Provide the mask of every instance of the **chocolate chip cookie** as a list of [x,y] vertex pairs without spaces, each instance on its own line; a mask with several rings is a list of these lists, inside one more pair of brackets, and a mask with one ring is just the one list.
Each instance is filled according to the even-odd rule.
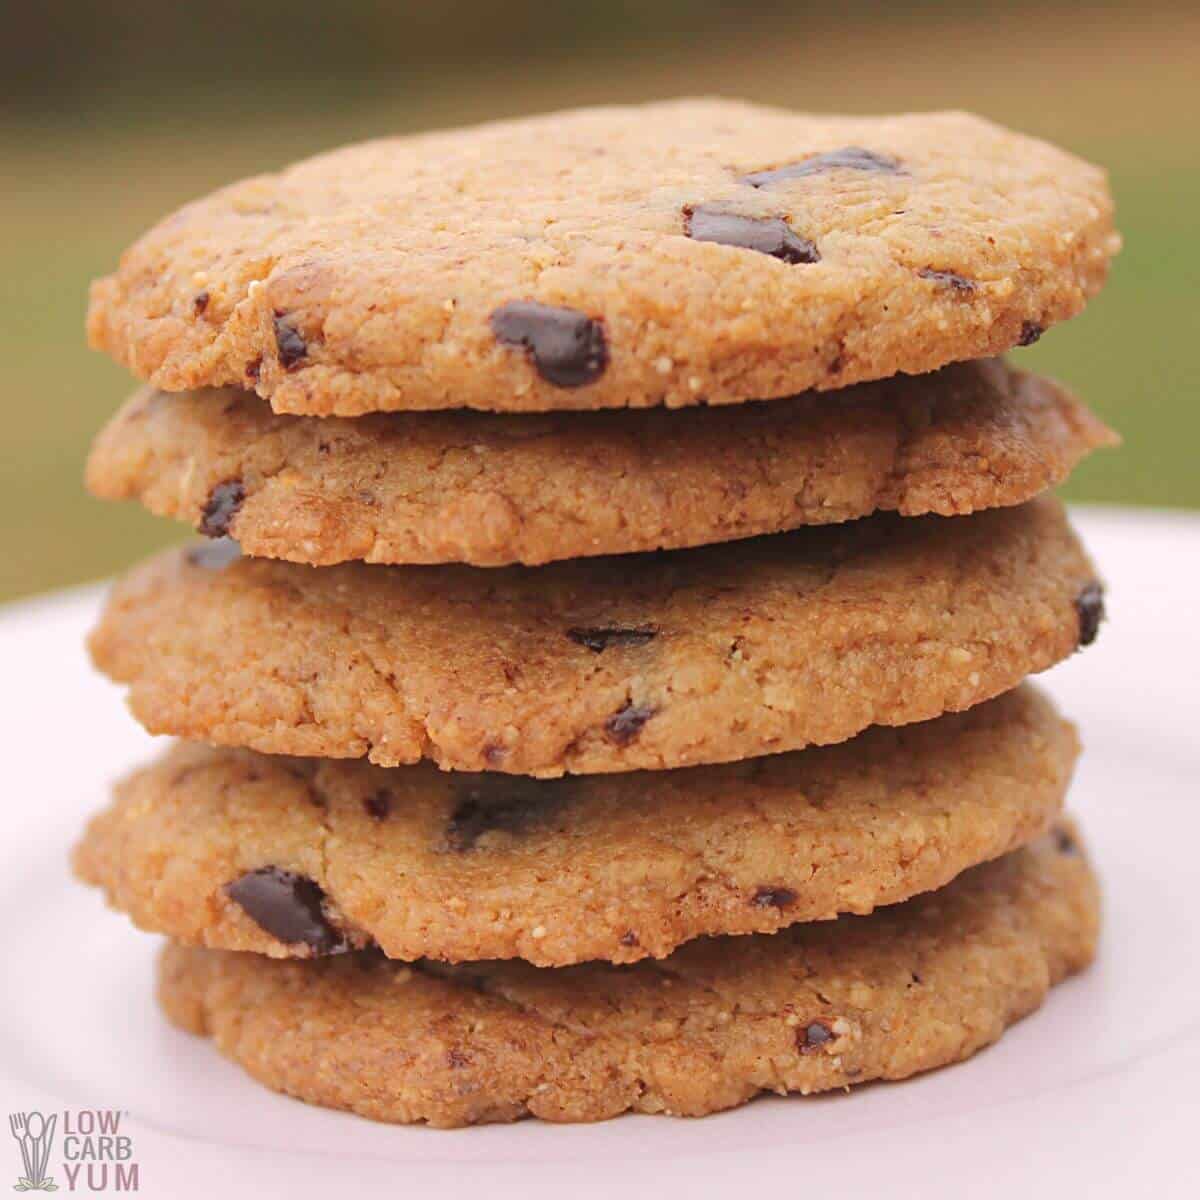
[[534,1115],[552,1121],[598,1120],[628,1111],[697,1116],[742,1104],[762,1092],[814,1093],[879,1079],[895,1080],[971,1056],[1041,1004],[1050,987],[1092,960],[1099,926],[1098,887],[1072,828],[1063,824],[1050,836],[995,862],[972,869],[940,891],[865,916],[791,927],[776,934],[691,941],[668,958],[624,966],[594,963],[548,971],[519,962],[454,966],[398,963],[368,951],[304,963],[171,944],[161,962],[159,997],[170,1018],[183,1028],[213,1037],[219,1049],[271,1088],[319,1105],[350,1110],[373,1119],[451,1127]]
[[827,389],[999,353],[1076,314],[1101,286],[1119,245],[1105,173],[1065,152],[960,112],[874,118],[814,116],[726,100],[686,100],[640,106],[596,108],[352,146],[235,184],[176,212],[132,245],[113,274],[93,284],[88,322],[89,341],[165,391],[229,385],[255,389],[279,412],[350,416],[375,411],[457,408],[516,411],[722,404]]
[[96,441],[87,470],[91,491],[109,499],[137,499],[156,514],[181,518],[212,537],[230,533],[252,555],[323,565],[349,560],[390,563],[459,561],[488,566],[690,546],[857,518],[879,509],[949,515],[1023,502],[1063,480],[1084,454],[1116,438],[1064,389],[991,359],[845,389],[834,404],[818,395],[722,408],[518,415],[471,413],[385,414],[346,419],[278,416],[254,393],[228,389],[170,395],[147,388],[136,394]]
[[1060,809],[1078,749],[1074,732],[1029,685],[966,712],[899,729],[874,728],[843,744],[725,765],[547,780],[439,771],[429,765],[385,769],[357,761],[294,759],[183,743],[118,786],[114,805],[94,819],[75,853],[76,871],[143,927],[197,945],[302,958],[374,943],[392,958],[460,961],[519,957],[546,967],[600,958],[622,963],[664,954],[700,935],[771,932],[794,923],[860,913],[942,886],[964,869],[1010,851],[1044,832]]
[[404,567],[350,564],[321,568],[233,556],[220,543],[164,553],[117,584],[89,644],[98,667],[129,687],[133,713],[153,732],[274,753],[340,758],[364,756],[385,767],[429,758],[446,768],[549,776],[719,762],[844,740],[871,724],[899,725],[970,707],[1054,664],[1095,635],[1102,602],[1094,568],[1074,536],[1057,499],[1045,498],[964,518],[875,516],[861,521],[652,556],[596,558],[534,568]]

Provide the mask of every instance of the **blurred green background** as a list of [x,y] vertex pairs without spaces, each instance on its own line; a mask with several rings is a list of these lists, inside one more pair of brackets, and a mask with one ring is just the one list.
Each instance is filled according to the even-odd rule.
[[156,0],[82,0],[8,10],[0,45],[0,237],[2,241],[0,361],[8,421],[0,470],[0,599],[25,594],[105,574],[184,531],[126,506],[105,506],[85,496],[78,479],[89,438],[133,384],[121,370],[83,347],[82,322],[88,280],[110,269],[124,245],[172,207],[226,182],[350,140],[581,104],[714,92],[808,109],[859,113],[962,106],[1060,143],[1110,167],[1126,244],[1106,293],[1078,320],[1053,331],[1020,359],[1072,383],[1126,438],[1124,449],[1093,457],[1068,485],[1071,497],[1140,504],[1200,507],[1200,371],[1192,354],[1200,338],[1200,9],[1193,5],[1041,3],[1009,6],[893,3],[888,5],[656,0],[536,4],[518,0],[443,0],[442,4],[274,2],[173,5]]

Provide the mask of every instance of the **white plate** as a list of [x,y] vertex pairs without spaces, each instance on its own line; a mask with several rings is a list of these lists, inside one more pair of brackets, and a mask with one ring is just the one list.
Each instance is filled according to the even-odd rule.
[[[0,1092],[5,1110],[35,1110],[78,1115],[80,1108],[118,1109],[137,1163],[140,1195],[186,1200],[192,1197],[389,1195],[498,1197],[666,1195],[841,1196],[918,1195],[925,1197],[1193,1196],[1199,1194],[1200,924],[1196,919],[1200,792],[1197,680],[1200,663],[1200,517],[1087,509],[1075,515],[1109,583],[1109,620],[1095,646],[1047,676],[1047,685],[1082,727],[1087,748],[1073,794],[1106,886],[1107,920],[1101,958],[1090,972],[1054,991],[1045,1008],[973,1061],[916,1079],[822,1098],[766,1099],[702,1122],[632,1116],[592,1126],[553,1126],[532,1122],[452,1132],[384,1126],[290,1101],[259,1088],[203,1041],[167,1028],[151,1001],[151,966],[155,945],[68,878],[64,856],[86,813],[104,803],[107,782],[151,749],[111,689],[86,667],[80,643],[97,607],[93,588],[0,610],[0,658],[7,682],[0,704],[6,751],[0,882],[3,982],[0,992]],[[5,1134],[0,1113],[0,1189],[16,1181],[20,1149]],[[62,1191],[61,1138],[50,1164]]]

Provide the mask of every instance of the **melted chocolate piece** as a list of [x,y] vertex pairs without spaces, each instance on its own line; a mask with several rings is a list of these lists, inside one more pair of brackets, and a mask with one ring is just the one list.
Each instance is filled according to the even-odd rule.
[[598,654],[611,646],[622,647],[635,647],[645,645],[657,636],[657,630],[650,627],[639,628],[605,627],[573,627],[567,630],[567,638]]
[[939,287],[950,290],[964,297],[971,295],[976,291],[976,283],[952,271],[929,268],[925,268],[918,272],[919,276],[932,282]]
[[789,906],[796,900],[797,896],[793,890],[785,887],[778,887],[760,886],[755,892],[751,899],[753,905],[760,908],[773,907],[781,910]]
[[835,1036],[831,1028],[822,1021],[813,1021],[798,1031],[797,1036],[797,1046],[801,1054],[808,1054],[816,1052],[820,1047],[833,1040]]
[[495,831],[515,835],[525,834],[551,818],[565,806],[569,798],[570,782],[561,780],[550,781],[479,776],[476,781],[462,790],[457,804],[446,827],[446,840],[450,849],[459,852],[470,851],[484,834]]
[[740,182],[759,188],[794,179],[810,176],[837,169],[847,169],[892,174],[904,173],[898,160],[893,157],[858,147],[845,147],[811,156],[799,162],[750,174],[741,178]]
[[820,261],[820,255],[814,243],[796,234],[785,221],[779,218],[752,218],[718,211],[713,209],[684,207],[684,225],[686,234],[694,240],[731,246],[760,252],[790,264],[816,263]]
[[608,355],[603,323],[575,309],[551,306],[532,301],[514,301],[501,306],[491,314],[490,325],[497,339],[502,343],[524,349],[540,376],[556,386],[570,388],[586,385],[602,375],[607,365]]
[[305,945],[318,955],[329,954],[345,948],[345,940],[326,918],[324,909],[325,893],[312,879],[274,866],[268,866],[250,872],[227,884],[224,890],[263,930],[284,943]]
[[274,330],[279,360],[282,367],[286,370],[291,370],[307,356],[308,345],[297,329],[287,320],[284,312],[276,310],[274,320]]
[[392,800],[391,794],[385,790],[380,790],[365,798],[363,802],[364,808],[368,816],[377,821],[383,821],[390,815]]
[[206,289],[196,294],[193,300],[193,311],[195,316],[201,316],[206,310],[210,300],[210,294]]
[[200,523],[198,529],[201,534],[211,538],[219,538],[228,535],[230,523],[239,510],[245,498],[244,486],[240,479],[229,479],[214,487],[202,511]]
[[1045,331],[1043,326],[1033,321],[1024,321],[1018,338],[1017,345],[1023,347],[1031,345],[1037,342]]
[[1075,601],[1075,607],[1079,621],[1079,630],[1078,645],[1083,648],[1093,643],[1098,633],[1100,625],[1105,616],[1102,584],[1092,581],[1082,589]]
[[644,726],[658,712],[655,707],[647,705],[637,705],[630,701],[605,721],[605,730],[610,740],[620,747],[627,746],[635,740]]
[[185,552],[185,559],[190,565],[205,569],[216,570],[223,568],[241,557],[241,550],[239,545],[234,539],[225,537],[208,544],[189,546]]

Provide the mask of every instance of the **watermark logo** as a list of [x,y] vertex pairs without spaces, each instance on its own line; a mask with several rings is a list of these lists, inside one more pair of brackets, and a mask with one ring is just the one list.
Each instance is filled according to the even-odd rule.
[[[73,1193],[137,1192],[140,1186],[139,1167],[133,1156],[132,1138],[120,1130],[124,1114],[120,1110],[80,1109],[48,1114],[35,1111],[9,1113],[10,1128],[19,1150],[22,1171],[14,1186],[14,1191],[59,1191],[56,1175],[63,1179],[67,1191]],[[55,1134],[60,1128],[62,1134],[59,1154],[54,1154]]]
[[10,1130],[20,1149],[23,1171],[15,1186],[16,1191],[57,1191],[57,1185],[47,1173],[58,1114],[51,1114],[48,1120],[40,1111],[10,1113]]

